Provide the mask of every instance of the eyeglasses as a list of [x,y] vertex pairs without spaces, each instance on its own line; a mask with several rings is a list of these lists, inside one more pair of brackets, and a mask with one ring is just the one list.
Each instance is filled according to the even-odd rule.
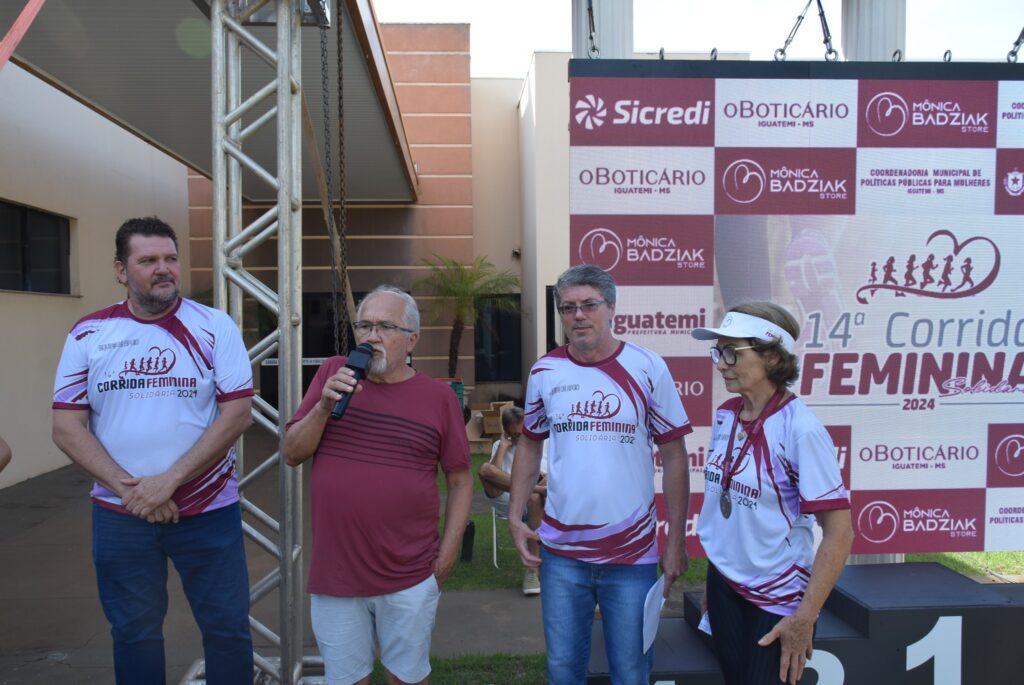
[[399,332],[410,333],[414,333],[415,331],[390,322],[380,322],[358,321],[353,324],[353,328],[356,336],[363,337],[369,336],[372,330],[376,329],[381,336],[386,337],[394,335]]
[[737,347],[730,345],[720,348],[714,345],[709,350],[711,359],[714,364],[718,364],[719,360],[724,360],[727,365],[731,366],[736,364],[737,360],[737,352],[744,350],[753,349],[757,346],[749,346]]
[[562,316],[575,316],[577,311],[581,311],[585,314],[593,313],[600,305],[608,303],[604,300],[599,300],[595,301],[589,301],[579,304],[563,303],[558,305],[557,309]]

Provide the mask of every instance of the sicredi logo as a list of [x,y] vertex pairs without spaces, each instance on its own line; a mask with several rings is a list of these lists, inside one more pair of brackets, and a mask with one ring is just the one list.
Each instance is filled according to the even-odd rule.
[[[613,108],[614,116],[611,120],[611,124],[616,125],[628,124],[632,125],[649,126],[665,124],[675,126],[708,125],[712,109],[710,100],[701,100],[690,106],[676,105],[649,105],[638,99],[621,99],[614,102]],[[604,125],[607,112],[603,98],[588,93],[575,103],[575,121],[589,131]]]
[[890,137],[899,133],[906,125],[909,118],[909,108],[906,102],[899,94],[892,92],[881,92],[874,96],[868,103],[865,109],[865,120],[868,126],[875,134],[885,137]]
[[607,112],[603,99],[589,94],[577,101],[575,108],[576,112],[575,117],[577,123],[583,126],[588,130],[592,130],[603,125]]
[[900,516],[896,508],[886,500],[875,500],[864,506],[857,519],[857,528],[862,537],[872,543],[881,544],[890,541],[899,529]]

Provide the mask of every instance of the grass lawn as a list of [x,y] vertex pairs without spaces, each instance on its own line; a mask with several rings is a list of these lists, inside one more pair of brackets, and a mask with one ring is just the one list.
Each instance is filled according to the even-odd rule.
[[[498,548],[498,569],[494,568],[492,561],[492,517],[489,511],[485,513],[471,514],[470,519],[473,523],[475,530],[472,561],[466,562],[461,559],[457,561],[444,586],[444,591],[484,590],[519,587],[522,581],[522,567],[508,531],[507,521],[497,520]],[[476,473],[481,464],[489,458],[490,454],[479,453],[471,455],[474,494],[482,494],[483,488]],[[444,493],[444,475],[439,472],[438,479],[439,492]],[[443,512],[439,522],[439,531],[443,530],[444,519]]]
[[962,552],[927,554],[906,554],[906,561],[931,561],[939,563],[963,575],[970,576],[982,576],[995,575],[999,576],[1024,575],[1024,551],[1015,551],[1011,552]]
[[[498,570],[492,565],[492,524],[490,512],[470,515],[476,529],[472,562],[458,560],[445,585],[445,591],[491,590],[496,589],[517,589],[521,587],[523,570],[509,533],[506,521],[497,520]],[[1010,552],[987,552],[907,554],[906,561],[933,561],[969,577],[989,576],[993,574],[1000,576],[1024,576],[1024,551]],[[703,585],[708,564],[704,558],[691,559],[688,572],[678,581],[687,587]],[[480,453],[472,455],[475,492],[482,492],[482,486],[475,474],[480,465],[489,458],[489,454]],[[443,475],[438,475],[439,492],[444,492]]]
[[[471,515],[475,530],[475,536],[472,562],[457,561],[445,584],[444,591],[458,591],[504,589],[521,589],[523,568],[509,533],[507,522],[499,519],[497,523],[498,569],[494,568],[492,561],[492,516],[489,512]],[[690,571],[679,580],[687,586],[703,584],[707,568],[705,559],[690,559]],[[480,465],[489,458],[489,454],[478,453],[471,456],[474,479],[474,491],[482,493],[483,488],[475,474]],[[439,475],[439,491],[444,492],[443,475]],[[443,516],[440,525],[443,530]]]

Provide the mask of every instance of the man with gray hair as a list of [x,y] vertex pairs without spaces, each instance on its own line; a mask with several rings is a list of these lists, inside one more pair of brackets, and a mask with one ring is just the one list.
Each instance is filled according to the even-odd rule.
[[[599,605],[612,683],[648,684],[654,650],[643,651],[643,608],[646,595],[656,581],[659,556],[654,486],[654,448],[657,444],[663,466],[663,488],[667,511],[667,542],[659,557],[665,576],[664,596],[687,567],[684,542],[689,483],[684,436],[692,431],[664,359],[648,349],[615,339],[612,332],[616,301],[615,282],[607,272],[593,265],[577,265],[560,275],[555,287],[556,303],[569,343],[548,353],[532,365],[526,394],[524,427],[512,473],[510,511],[521,511],[538,478],[542,441],[550,439],[546,505],[540,528],[535,532],[512,515],[508,524],[524,565],[540,568],[549,684],[574,685],[585,683],[595,606]],[[539,556],[530,551],[528,543],[532,538],[542,542]]]
[[[365,380],[357,380],[345,357],[331,357],[321,365],[294,417],[288,424],[282,452],[289,465],[296,466],[312,457],[311,491],[313,536],[308,585],[311,596],[311,620],[330,684],[368,683],[377,646],[391,683],[425,683],[430,672],[429,651],[440,588],[455,562],[469,515],[472,492],[468,442],[457,397],[450,388],[412,369],[405,361],[419,339],[419,313],[412,297],[397,288],[382,285],[368,294],[360,304],[353,328],[358,343],[369,343],[374,349]],[[438,536],[439,494],[435,480],[438,464],[445,473],[447,492],[443,535]],[[348,392],[353,395],[344,416],[339,421],[328,420],[335,403]]]

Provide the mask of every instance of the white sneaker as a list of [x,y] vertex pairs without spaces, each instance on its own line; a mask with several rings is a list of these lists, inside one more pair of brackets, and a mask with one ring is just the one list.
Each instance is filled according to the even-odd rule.
[[538,571],[535,569],[527,569],[524,573],[522,588],[523,594],[528,596],[535,595],[539,595],[541,592],[541,585]]

